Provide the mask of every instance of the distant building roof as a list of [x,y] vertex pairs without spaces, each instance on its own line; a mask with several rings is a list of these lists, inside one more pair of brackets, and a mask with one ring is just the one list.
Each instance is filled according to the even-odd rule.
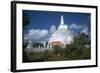
[[51,42],[50,45],[60,45],[62,43],[58,41],[53,41],[55,42]]

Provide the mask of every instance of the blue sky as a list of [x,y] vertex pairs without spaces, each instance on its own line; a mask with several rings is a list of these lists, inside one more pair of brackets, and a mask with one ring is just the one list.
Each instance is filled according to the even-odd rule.
[[[27,10],[23,10],[23,13],[26,13],[28,15],[30,23],[26,26],[24,28],[24,33],[27,34],[33,31],[30,30],[32,30],[36,32],[39,32],[40,34],[41,31],[46,33],[45,34],[49,32],[49,31],[53,24],[57,29],[58,27],[58,26],[60,23],[61,16],[62,14],[64,18],[64,22],[66,26],[67,24],[69,28],[69,30],[76,32],[75,33],[83,31],[86,32],[88,31],[90,34],[90,23],[91,25],[90,21],[91,15],[90,13],[82,13],[68,12],[55,12],[51,11],[53,12],[49,11],[39,11]],[[38,30],[40,31],[37,31]]]

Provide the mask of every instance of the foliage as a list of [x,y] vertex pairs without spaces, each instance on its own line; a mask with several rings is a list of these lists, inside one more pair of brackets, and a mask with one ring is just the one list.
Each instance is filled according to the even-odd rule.
[[28,57],[25,51],[25,47],[26,48],[28,43],[24,43],[23,46],[23,62],[26,62],[27,61],[29,56]]
[[32,46],[35,47],[40,47],[38,46],[43,47],[43,44],[42,43],[38,43],[36,42],[35,44],[34,42]]
[[24,27],[30,23],[29,18],[27,14],[23,12],[23,27]]
[[[74,39],[72,43],[68,45],[67,44],[65,48],[57,47],[53,47],[53,51],[49,51],[39,52],[30,52],[32,53],[24,52],[27,53],[27,57],[29,58],[25,58],[24,56],[24,60],[27,62],[33,62],[48,61],[53,61],[68,60],[81,60],[90,59],[91,57],[91,47],[87,47],[89,48],[85,47],[85,45],[89,45],[90,46],[90,40],[89,36],[88,36],[85,34],[81,33],[80,35],[79,33],[79,36],[74,37]],[[33,46],[35,47],[37,45],[41,45],[41,46],[43,45],[39,43],[35,43]]]

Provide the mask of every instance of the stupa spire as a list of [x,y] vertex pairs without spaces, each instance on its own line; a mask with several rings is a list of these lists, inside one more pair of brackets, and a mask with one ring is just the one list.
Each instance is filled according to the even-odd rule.
[[64,24],[64,19],[62,14],[61,16],[61,20],[60,24]]

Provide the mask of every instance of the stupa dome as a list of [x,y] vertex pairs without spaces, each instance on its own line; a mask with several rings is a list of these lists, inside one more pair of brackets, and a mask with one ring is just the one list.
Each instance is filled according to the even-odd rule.
[[59,25],[58,30],[67,30],[69,28],[67,27],[69,26],[65,25],[61,24],[63,25]]
[[54,32],[49,40],[49,44],[50,43],[57,41],[61,42],[63,44],[69,44],[73,41],[73,37],[72,33],[68,30],[56,30],[58,31]]
[[57,30],[52,34],[50,40],[49,38],[49,43],[50,43],[58,41],[62,44],[70,44],[73,40],[73,35],[71,31],[69,29],[68,31],[68,26],[64,24],[64,20],[62,15],[61,18],[61,22],[59,26],[58,25],[58,30]]

